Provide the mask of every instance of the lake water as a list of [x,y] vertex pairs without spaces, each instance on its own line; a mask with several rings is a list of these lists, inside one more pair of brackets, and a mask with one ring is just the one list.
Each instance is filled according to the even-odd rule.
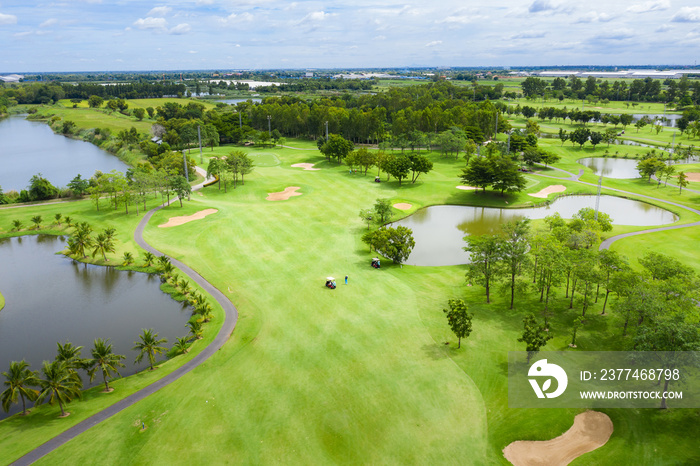
[[79,173],[84,178],[90,178],[96,170],[107,172],[114,170],[125,172],[129,167],[114,156],[88,142],[71,139],[54,133],[46,123],[30,121],[19,115],[0,120],[0,167],[0,185],[4,191],[26,189],[32,176],[40,173],[55,186],[63,187]]
[[[11,361],[27,360],[31,370],[40,370],[43,361],[55,359],[57,343],[69,341],[76,345],[83,346],[82,357],[89,357],[95,338],[110,338],[115,353],[125,355],[125,367],[119,370],[122,376],[130,375],[149,366],[145,361],[138,365],[133,364],[138,352],[131,349],[144,328],[152,328],[160,338],[167,338],[166,347],[170,348],[177,338],[188,334],[185,325],[191,314],[190,310],[161,291],[159,277],[143,273],[119,271],[113,268],[82,264],[56,253],[64,248],[65,241],[59,237],[41,235],[0,239],[0,288],[7,305],[0,312],[0,371],[7,371]],[[84,371],[80,371],[87,388],[89,380]],[[11,413],[19,412],[22,408],[15,405]],[[93,386],[102,380],[99,373]],[[0,411],[0,419],[6,416]]]
[[615,158],[607,157],[591,157],[578,160],[579,163],[593,170],[594,173],[599,176],[601,175],[608,178],[622,179],[641,178],[637,169],[638,160],[634,159]]
[[230,99],[225,99],[213,101],[216,103],[224,103],[230,105],[235,105],[242,102],[246,102],[250,100],[254,103],[261,103],[263,99],[257,98],[251,98],[247,99],[239,98],[234,98]]
[[[413,229],[413,235],[416,245],[405,263],[410,265],[433,266],[468,264],[468,254],[461,249],[466,245],[463,238],[468,235],[497,234],[504,223],[525,218],[542,219],[557,212],[565,219],[569,219],[582,208],[587,207],[595,208],[595,196],[566,196],[559,198],[549,206],[520,209],[506,209],[465,206],[433,206],[422,209],[410,216],[392,224],[391,226],[401,225]],[[673,223],[679,219],[673,213],[655,206],[637,201],[605,195],[601,197],[599,210],[610,215],[615,225],[655,226]]]

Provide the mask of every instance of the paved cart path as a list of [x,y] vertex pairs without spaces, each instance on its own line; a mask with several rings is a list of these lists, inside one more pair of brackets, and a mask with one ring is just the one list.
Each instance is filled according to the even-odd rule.
[[[204,362],[224,345],[234,330],[238,317],[237,309],[226,296],[192,269],[181,262],[171,258],[171,262],[191,279],[199,285],[219,303],[225,312],[225,320],[219,332],[211,344],[192,359],[179,368],[150,385],[132,394],[109,407],[89,417],[13,462],[12,465],[27,465],[31,464],[92,427],[111,417],[161,389],[189,372]],[[144,249],[158,256],[164,255],[143,240],[143,232],[152,215],[165,206],[161,206],[148,212],[138,225],[134,235],[135,241]],[[194,187],[194,189],[200,189],[203,183]]]

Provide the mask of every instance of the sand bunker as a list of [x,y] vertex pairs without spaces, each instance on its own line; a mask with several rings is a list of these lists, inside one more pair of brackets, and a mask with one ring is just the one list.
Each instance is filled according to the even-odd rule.
[[392,206],[395,208],[401,210],[409,210],[412,206],[411,204],[405,203],[397,203]]
[[560,436],[548,441],[516,441],[507,446],[503,451],[505,458],[516,466],[534,466],[538,465],[565,466],[578,457],[586,453],[594,450],[604,445],[613,433],[613,423],[606,414],[595,411],[587,411],[576,416],[572,427]]
[[207,209],[195,213],[188,216],[184,216],[172,217],[164,224],[159,225],[160,228],[164,228],[176,226],[180,225],[196,220],[202,219],[208,215],[218,212],[218,209]]
[[457,186],[456,188],[462,190],[477,190],[482,188],[477,187],[463,186],[459,185],[461,186]]
[[566,187],[562,185],[551,185],[541,190],[537,193],[531,194],[527,194],[530,196],[540,198],[547,198],[549,194],[563,192],[566,190]]
[[291,165],[291,167],[299,168],[303,168],[305,170],[310,171],[314,171],[321,170],[318,168],[313,168],[314,164],[310,163],[299,163]]
[[286,200],[293,196],[299,196],[303,193],[294,192],[302,188],[298,187],[287,187],[284,191],[280,192],[272,193],[268,193],[266,200],[273,201]]
[[700,173],[686,173],[687,179],[688,181],[699,182],[700,182]]

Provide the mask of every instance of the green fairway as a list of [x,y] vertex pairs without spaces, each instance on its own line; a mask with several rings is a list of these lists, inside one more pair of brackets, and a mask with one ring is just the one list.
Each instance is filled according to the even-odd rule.
[[4,308],[5,304],[5,299],[2,294],[1,292],[0,294],[0,310],[2,310]]
[[[415,183],[373,182],[376,170],[365,175],[349,173],[346,166],[326,161],[311,141],[288,141],[289,148],[215,147],[214,156],[244,149],[258,166],[244,181],[226,193],[215,184],[192,196],[192,201],[156,212],[144,235],[150,244],[194,268],[228,297],[239,309],[239,322],[228,343],[201,366],[157,393],[96,426],[42,459],[37,464],[91,463],[106,464],[270,464],[360,463],[365,464],[508,464],[500,451],[512,441],[523,439],[550,439],[570,428],[577,409],[524,410],[507,408],[507,352],[521,350],[522,316],[542,311],[538,296],[530,292],[517,298],[515,310],[509,310],[505,293],[495,293],[492,305],[484,304],[483,288],[466,286],[464,266],[434,267],[395,266],[387,259],[379,271],[369,267],[372,254],[360,238],[367,228],[357,215],[360,209],[371,208],[378,197],[413,204],[409,213],[431,204],[467,204],[500,207],[529,206],[546,201],[527,196],[555,183],[565,185],[567,193],[595,194],[596,188],[565,179],[571,175],[549,169],[526,175],[527,191],[515,194],[456,190],[464,161],[427,152],[435,167]],[[616,428],[608,444],[572,464],[678,464],[697,458],[697,410],[618,410],[606,410]],[[0,463],[8,462],[108,403],[105,397],[92,392],[86,400],[69,405],[74,415],[64,420],[55,419],[58,407],[39,407],[27,418],[14,417],[0,423],[0,451],[9,452]],[[0,209],[0,234],[9,234],[14,218],[28,224],[31,215],[59,212],[102,226],[113,225],[118,229],[117,258],[127,251],[141,255],[130,235],[140,217],[105,207],[100,213],[87,201],[16,209]],[[637,236],[615,243],[614,247],[634,259],[649,248],[670,254],[676,243],[684,244],[673,253],[685,263],[700,268],[700,255],[692,249],[697,229],[682,229],[662,234]],[[614,314],[600,316],[601,303],[595,304],[577,342],[581,350],[621,350],[619,320]],[[442,311],[451,298],[463,298],[474,315],[473,332],[459,350]],[[554,300],[553,336],[546,350],[568,349],[570,323],[580,310],[570,309],[561,289]],[[605,180],[603,185],[650,195],[692,206],[697,196],[637,180]],[[556,166],[577,174],[582,151],[554,140],[541,142],[563,157]],[[161,374],[146,373],[114,382],[119,397]],[[217,213],[177,227],[157,228],[171,217],[192,214],[212,207]],[[285,201],[267,202],[267,194],[297,185],[300,195]],[[338,278],[338,289],[330,290],[323,286],[327,275]],[[683,222],[696,221],[698,216],[677,208]],[[290,165],[312,162],[320,171],[306,171]],[[163,365],[163,372],[181,364],[180,356]],[[638,227],[616,227],[611,234],[642,229]],[[208,327],[207,339],[218,329],[217,320]],[[596,178],[585,168],[585,180]]]

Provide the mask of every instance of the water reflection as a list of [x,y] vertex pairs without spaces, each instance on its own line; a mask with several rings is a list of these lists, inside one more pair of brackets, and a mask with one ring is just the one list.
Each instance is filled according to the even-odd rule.
[[634,159],[630,159],[598,157],[591,157],[578,160],[579,163],[591,169],[597,176],[601,175],[608,178],[625,179],[639,178],[640,176],[637,167],[638,160]]
[[[501,231],[501,225],[507,222],[519,220],[523,218],[540,219],[557,212],[564,218],[569,219],[582,208],[587,207],[595,208],[595,196],[566,196],[558,199],[549,206],[521,209],[505,209],[465,206],[434,206],[419,210],[414,214],[393,224],[412,228],[416,244],[406,263],[410,265],[420,265],[431,266],[464,264],[468,262],[468,254],[461,249],[465,246],[463,236],[470,235],[494,234]],[[615,225],[653,226],[669,224],[677,221],[677,216],[667,210],[642,202],[611,196],[601,196],[600,211],[609,214]]]
[[56,343],[68,341],[83,346],[82,356],[88,356],[95,338],[110,338],[116,353],[126,355],[126,367],[119,372],[124,376],[145,368],[148,364],[133,365],[137,353],[131,349],[142,328],[153,328],[160,336],[168,339],[167,346],[171,346],[177,337],[187,334],[185,324],[191,313],[186,306],[173,300],[159,289],[159,280],[149,275],[135,272],[121,272],[111,267],[101,267],[83,264],[54,253],[65,248],[65,241],[58,237],[41,235],[0,240],[0,289],[6,301],[6,306],[0,313],[0,371],[8,370],[10,361],[28,360],[33,370],[39,369],[43,360],[53,360],[56,353]]

